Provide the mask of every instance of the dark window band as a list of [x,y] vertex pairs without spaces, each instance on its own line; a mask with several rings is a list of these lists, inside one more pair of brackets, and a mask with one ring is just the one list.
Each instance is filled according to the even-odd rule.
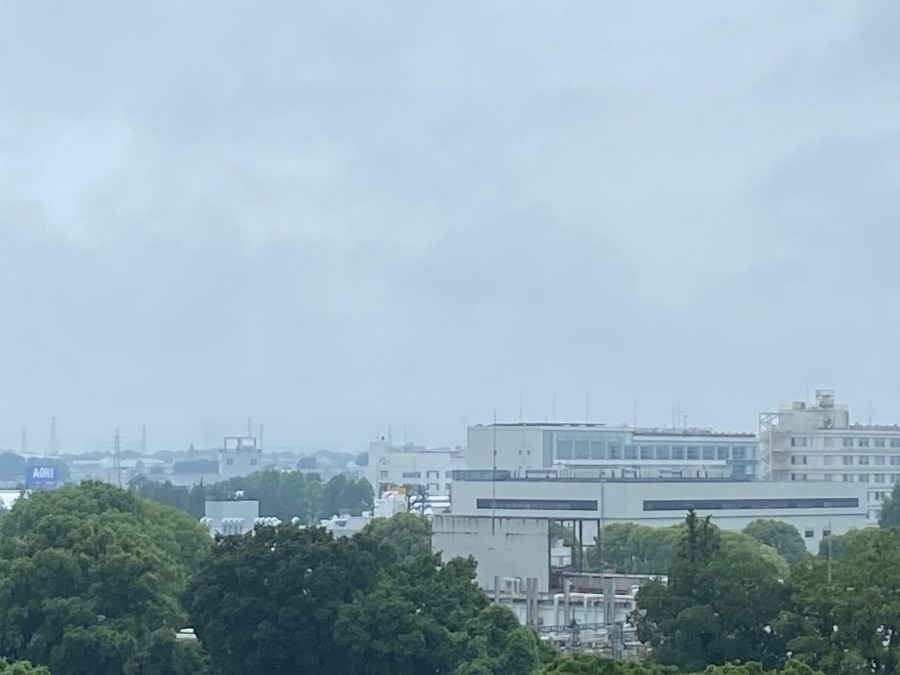
[[643,511],[685,511],[693,509],[703,511],[713,510],[772,509],[846,508],[854,508],[859,506],[859,498],[794,498],[792,499],[736,499],[714,500],[644,500],[643,505]]
[[596,500],[564,500],[542,499],[477,499],[477,509],[486,509],[515,510],[550,510],[573,511],[597,511],[598,505]]

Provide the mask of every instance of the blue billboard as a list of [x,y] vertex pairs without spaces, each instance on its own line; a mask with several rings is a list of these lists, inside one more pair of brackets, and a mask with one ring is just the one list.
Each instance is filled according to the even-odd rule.
[[56,465],[26,465],[25,470],[25,483],[27,489],[53,489],[57,488]]

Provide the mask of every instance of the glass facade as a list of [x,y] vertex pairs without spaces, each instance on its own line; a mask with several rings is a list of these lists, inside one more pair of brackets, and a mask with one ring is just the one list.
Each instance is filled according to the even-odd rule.
[[586,466],[597,466],[607,461],[618,463],[635,461],[635,469],[645,463],[656,462],[651,466],[659,466],[660,461],[672,464],[684,462],[686,467],[693,466],[700,467],[706,462],[715,463],[718,467],[724,464],[731,477],[744,480],[752,478],[755,474],[757,447],[755,439],[737,443],[732,439],[710,439],[687,435],[684,439],[661,438],[657,441],[651,437],[635,440],[632,433],[619,431],[549,431],[544,442],[550,445],[545,450],[552,460],[572,465],[584,460]]

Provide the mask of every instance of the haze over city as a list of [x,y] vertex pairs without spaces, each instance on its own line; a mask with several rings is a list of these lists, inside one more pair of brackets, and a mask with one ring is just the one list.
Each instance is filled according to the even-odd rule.
[[645,425],[669,425],[677,401],[690,424],[755,432],[757,413],[821,387],[834,387],[858,419],[900,420],[900,361],[894,357],[898,332],[900,91],[896,86],[898,4],[884,2],[757,7],[717,3],[622,5],[382,4],[350,7],[286,3],[262,12],[258,3],[0,3],[0,331],[3,422],[0,447],[18,447],[23,425],[35,450],[46,444],[51,415],[59,419],[60,444],[68,452],[108,443],[116,427],[134,442],[147,424],[151,447],[214,443],[245,428],[247,415],[264,424],[270,445],[360,447],[389,429],[431,446],[462,443],[469,424],[520,419],[538,420],[557,419],[583,421],[589,396],[591,421]]

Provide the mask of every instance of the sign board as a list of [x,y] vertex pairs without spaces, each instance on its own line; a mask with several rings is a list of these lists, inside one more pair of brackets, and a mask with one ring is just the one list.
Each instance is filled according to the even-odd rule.
[[27,489],[54,489],[57,487],[56,466],[52,465],[26,465],[25,470],[25,483]]

